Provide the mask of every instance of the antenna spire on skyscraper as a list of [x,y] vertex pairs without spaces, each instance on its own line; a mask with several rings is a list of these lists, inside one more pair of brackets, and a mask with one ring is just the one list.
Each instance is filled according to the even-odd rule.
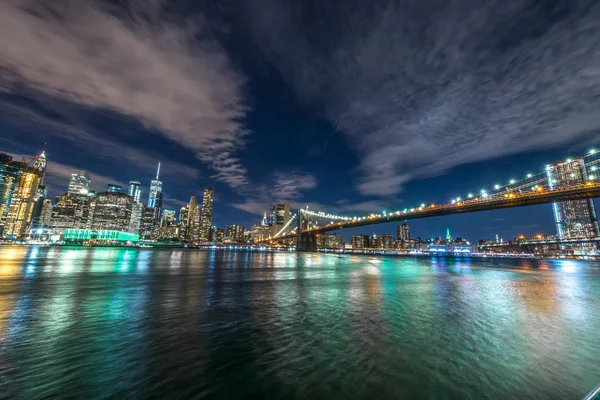
[[157,180],[159,179],[160,169],[161,164],[159,161],[158,165],[156,177],[156,181]]

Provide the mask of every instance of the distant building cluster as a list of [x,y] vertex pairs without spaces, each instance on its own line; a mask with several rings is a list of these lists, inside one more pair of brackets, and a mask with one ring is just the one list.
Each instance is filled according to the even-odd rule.
[[[66,191],[52,200],[47,198],[48,193],[44,181],[47,163],[46,154],[42,153],[30,160],[15,161],[9,154],[0,153],[0,237],[4,240],[22,240],[36,236],[61,240],[77,238],[122,238],[153,241],[185,243],[194,245],[211,244],[244,244],[261,243],[292,233],[295,228],[290,203],[275,204],[269,213],[265,212],[261,221],[247,229],[240,225],[230,225],[222,229],[213,225],[214,188],[205,186],[201,197],[191,196],[189,202],[178,211],[164,208],[163,183],[160,177],[160,163],[149,187],[147,203],[142,202],[142,183],[133,179],[126,188],[118,184],[108,184],[104,192],[93,191],[90,175],[84,170],[73,170]],[[552,204],[557,232],[555,236],[541,235],[528,239],[520,237],[506,243],[501,239],[480,241],[478,251],[490,252],[530,250],[534,252],[549,252],[566,249],[571,244],[577,244],[578,248],[598,248],[600,231],[592,199],[557,202]],[[453,239],[448,229],[445,236],[430,239],[412,238],[409,225],[405,223],[396,227],[396,235],[354,235],[348,243],[336,234],[316,234],[317,249],[394,249],[428,251],[462,251],[472,245],[467,240],[459,238]],[[584,159],[570,159],[547,167],[546,172],[549,188],[558,188],[586,182],[588,178]],[[290,246],[294,243],[293,239],[287,239]]]

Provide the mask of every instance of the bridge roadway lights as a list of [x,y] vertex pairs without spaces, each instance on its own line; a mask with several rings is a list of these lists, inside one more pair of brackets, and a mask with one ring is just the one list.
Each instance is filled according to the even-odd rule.
[[315,233],[304,233],[296,235],[296,252],[317,252],[317,239]]

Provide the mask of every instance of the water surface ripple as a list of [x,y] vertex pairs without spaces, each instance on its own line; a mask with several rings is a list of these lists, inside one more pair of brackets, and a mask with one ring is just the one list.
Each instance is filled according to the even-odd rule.
[[237,399],[241,398],[300,399],[526,399],[580,399],[600,381],[600,264],[563,260],[550,261],[431,258],[402,258],[336,255],[99,248],[4,247],[0,247],[0,397],[19,399],[66,398],[98,399],[102,398]]

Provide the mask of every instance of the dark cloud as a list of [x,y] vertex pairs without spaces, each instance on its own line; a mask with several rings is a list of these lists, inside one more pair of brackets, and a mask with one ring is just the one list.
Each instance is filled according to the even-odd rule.
[[[41,0],[7,0],[0,3],[0,93],[14,93],[27,89],[61,101],[47,104],[46,110],[16,107],[14,102],[5,106],[15,108],[29,119],[34,113],[41,123],[54,123],[64,114],[59,105],[68,102],[92,109],[105,110],[137,119],[151,131],[177,143],[193,152],[216,172],[214,177],[234,187],[246,183],[246,171],[234,153],[244,145],[245,130],[242,122],[246,109],[242,92],[244,80],[232,67],[228,58],[204,28],[204,20],[190,15],[183,21],[166,12],[161,1],[102,2],[55,0],[50,2]],[[78,128],[66,130],[73,141],[87,140],[86,131]],[[127,4],[127,8],[108,7],[111,4]]]
[[302,101],[325,114],[346,137],[348,143],[359,155],[362,174],[357,183],[358,190],[365,195],[391,196],[399,192],[404,182],[420,177],[438,175],[455,166],[526,151],[585,141],[600,128],[600,4],[596,1],[581,0],[548,2],[515,0],[464,0],[346,1],[292,0],[285,1],[250,0],[232,3],[259,51],[277,68]]

